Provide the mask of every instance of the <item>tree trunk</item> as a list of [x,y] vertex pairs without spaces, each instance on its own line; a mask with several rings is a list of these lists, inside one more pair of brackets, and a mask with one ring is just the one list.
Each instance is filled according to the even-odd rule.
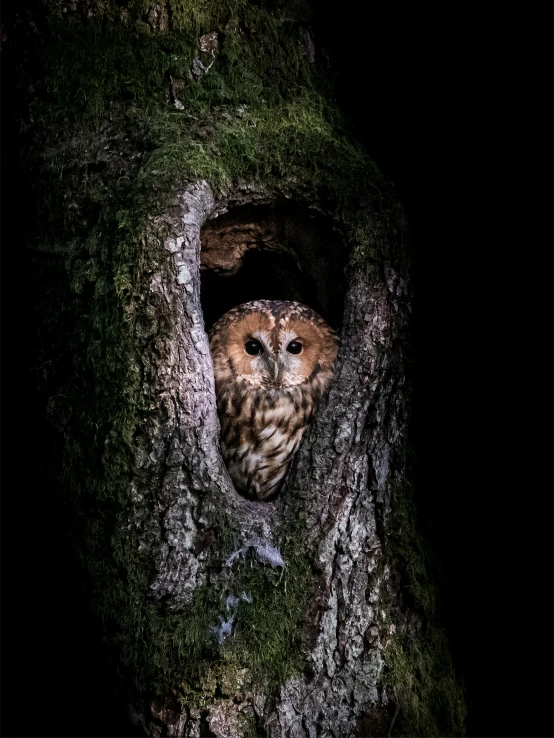
[[[61,482],[75,511],[82,544],[79,552],[92,581],[91,596],[105,627],[107,646],[127,690],[131,720],[148,735],[308,737],[460,734],[463,730],[463,695],[453,670],[444,637],[434,618],[434,589],[426,571],[426,550],[418,533],[409,480],[407,351],[410,298],[406,224],[391,188],[349,136],[333,104],[324,51],[318,47],[313,18],[306,9],[239,2],[182,5],[175,2],[130,6],[74,0],[35,10],[32,28],[20,18],[12,32],[33,62],[21,87],[26,112],[21,163],[37,179],[35,247],[45,283],[43,318],[45,361],[58,362],[48,414],[65,439]],[[251,502],[236,493],[220,456],[213,373],[206,330],[227,309],[248,299],[298,299],[319,311],[340,333],[340,351],[329,396],[306,434],[283,488],[275,502]],[[54,337],[62,319],[69,319],[72,335],[58,352]]]

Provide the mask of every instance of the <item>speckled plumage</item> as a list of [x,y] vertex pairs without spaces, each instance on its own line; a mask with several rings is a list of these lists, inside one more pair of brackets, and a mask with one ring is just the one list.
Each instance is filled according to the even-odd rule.
[[[305,306],[294,302],[265,300],[247,303],[233,308],[218,320],[210,332],[210,347],[213,358],[218,412],[221,424],[221,451],[237,491],[258,499],[266,499],[278,491],[293,456],[299,445],[307,425],[316,410],[332,376],[337,350],[337,336],[317,313]],[[245,346],[248,341],[258,342],[263,350],[260,355],[248,355]],[[289,352],[291,343],[301,343],[301,352],[295,355]]]

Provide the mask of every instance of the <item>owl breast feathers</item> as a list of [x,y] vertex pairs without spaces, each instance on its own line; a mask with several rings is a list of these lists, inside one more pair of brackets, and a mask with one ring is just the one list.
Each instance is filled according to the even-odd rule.
[[277,492],[311,418],[316,411],[332,377],[338,342],[336,334],[316,312],[294,301],[253,301],[236,307],[220,318],[210,332],[210,345],[214,366],[217,407],[221,425],[221,448],[224,461],[237,490],[252,498],[265,499]]

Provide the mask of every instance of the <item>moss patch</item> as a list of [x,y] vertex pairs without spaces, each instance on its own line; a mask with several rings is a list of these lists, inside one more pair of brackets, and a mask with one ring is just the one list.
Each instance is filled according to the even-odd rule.
[[[304,663],[304,645],[302,631],[303,615],[314,582],[307,552],[300,553],[299,538],[285,545],[283,552],[287,565],[284,571],[272,569],[247,560],[235,565],[224,592],[218,593],[212,588],[203,588],[196,594],[194,604],[180,617],[176,632],[194,665],[185,676],[184,689],[199,707],[212,701],[217,691],[227,695],[246,693],[254,686],[271,697],[275,696],[281,686],[289,677],[302,671]],[[226,618],[234,611],[233,633],[221,645],[206,623],[218,625],[218,616]],[[235,610],[226,609],[225,596],[230,593],[239,596],[243,593],[253,601],[240,600]]]
[[[233,696],[247,693],[253,683],[270,697],[274,696],[286,679],[302,670],[304,662],[304,646],[301,625],[313,582],[309,554],[302,546],[301,529],[289,537],[282,550],[286,566],[284,570],[264,566],[254,558],[239,559],[220,576],[197,588],[191,603],[178,613],[169,612],[144,596],[153,577],[145,561],[140,559],[136,537],[118,528],[117,539],[110,541],[117,555],[113,560],[100,554],[107,541],[105,520],[101,525],[88,526],[89,539],[86,546],[86,561],[95,586],[97,608],[118,655],[117,661],[130,671],[136,690],[166,694],[173,689],[188,704],[202,708],[211,703],[217,692]],[[221,644],[210,627],[219,625],[220,617],[227,620],[232,613],[234,617],[231,634]],[[228,609],[226,600],[230,594],[240,598],[244,592],[250,602],[242,598],[234,608]],[[220,550],[222,563],[233,552],[230,548]]]
[[384,551],[386,560],[394,569],[393,586],[402,587],[404,600],[418,616],[419,623],[407,623],[405,613],[398,609],[399,598],[394,594],[390,609],[391,618],[396,630],[386,648],[383,681],[389,695],[401,709],[394,734],[420,736],[465,736],[466,704],[464,686],[454,666],[446,633],[440,626],[440,601],[436,581],[438,577],[438,566],[429,543],[422,535],[414,493],[409,474],[393,489],[391,519],[384,537]]
[[388,647],[386,651],[384,682],[389,692],[389,696],[400,706],[400,715],[395,731],[395,735],[426,736],[465,736],[465,721],[466,717],[465,696],[459,680],[453,669],[448,641],[442,629],[430,625],[425,635],[397,637]]

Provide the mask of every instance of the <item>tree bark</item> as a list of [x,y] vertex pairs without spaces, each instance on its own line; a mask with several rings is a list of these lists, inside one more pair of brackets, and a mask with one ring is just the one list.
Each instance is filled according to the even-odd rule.
[[[52,422],[65,436],[63,485],[78,517],[82,540],[81,555],[92,582],[91,596],[105,625],[108,646],[127,687],[131,720],[148,735],[289,738],[385,735],[441,735],[463,733],[463,697],[433,612],[434,587],[429,583],[410,494],[407,433],[410,393],[406,376],[410,299],[407,233],[403,212],[387,184],[338,123],[308,17],[239,3],[205,12],[197,2],[181,17],[174,2],[126,11],[110,4],[72,2],[45,13],[39,35],[64,39],[76,59],[100,27],[113,43],[97,44],[82,71],[83,103],[68,96],[76,75],[57,51],[44,63],[45,98],[31,104],[23,139],[30,151],[21,160],[30,171],[40,171],[39,221],[52,197],[56,214],[36,239],[50,289],[43,322],[53,332],[64,308],[72,314],[71,354],[48,406]],[[244,274],[252,251],[286,267],[282,282],[340,326],[340,351],[329,396],[305,436],[282,491],[275,502],[250,502],[235,492],[219,453],[219,429],[205,316],[222,308],[218,290]],[[116,53],[122,69],[134,49],[161,62],[155,88],[143,92],[147,115],[135,108],[124,80],[90,109],[91,79],[98,83]],[[258,80],[262,93],[234,87],[234,64],[239,64],[244,80]],[[175,51],[189,64],[190,76],[179,77],[168,59]],[[277,37],[271,62],[255,54]],[[60,263],[64,264],[68,283],[55,286]],[[258,274],[260,298],[263,292],[268,273]],[[237,287],[236,304],[244,301],[245,290]],[[287,66],[292,48],[298,65]]]
[[[361,712],[381,702],[380,685],[384,645],[395,630],[386,603],[388,574],[377,529],[377,507],[382,527],[386,527],[393,482],[404,474],[407,412],[402,342],[409,302],[406,281],[387,260],[382,278],[375,265],[362,262],[352,267],[346,299],[337,371],[327,401],[307,435],[278,501],[260,504],[245,500],[235,492],[221,460],[212,367],[200,303],[200,234],[203,224],[233,206],[277,200],[280,193],[251,195],[251,187],[241,187],[217,202],[207,184],[192,184],[154,226],[165,234],[164,247],[172,254],[167,274],[153,273],[148,298],[157,311],[166,314],[171,330],[162,342],[157,337],[142,355],[143,366],[147,367],[148,401],[154,407],[136,444],[143,449],[141,468],[149,470],[142,483],[134,482],[134,521],[139,531],[145,515],[143,502],[151,496],[153,478],[159,480],[157,502],[161,523],[155,533],[139,534],[139,548],[151,551],[157,566],[151,588],[157,601],[164,600],[169,609],[178,610],[190,604],[198,587],[214,587],[224,598],[242,594],[233,572],[250,551],[253,566],[282,569],[282,596],[286,602],[287,562],[284,546],[295,534],[316,573],[307,622],[311,632],[304,656],[310,673],[293,677],[283,685],[276,703],[269,708],[264,691],[254,684],[248,697],[239,690],[213,704],[208,721],[215,735],[241,735],[239,716],[251,709],[270,735],[316,735],[352,735]],[[224,563],[201,549],[209,531],[219,530],[225,518],[236,542]],[[374,239],[386,254],[394,251],[394,225],[375,222]],[[399,212],[396,239],[401,252],[403,225]],[[230,614],[221,608],[224,619]]]

